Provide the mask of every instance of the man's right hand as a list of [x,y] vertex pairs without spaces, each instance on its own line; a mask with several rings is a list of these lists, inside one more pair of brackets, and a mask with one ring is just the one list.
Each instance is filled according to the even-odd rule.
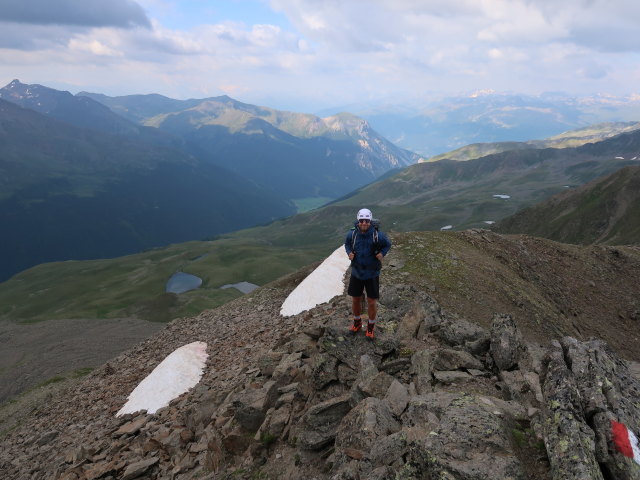
[[352,261],[355,257],[355,253],[353,252],[351,252],[351,254],[350,252],[348,256],[349,260],[351,260]]

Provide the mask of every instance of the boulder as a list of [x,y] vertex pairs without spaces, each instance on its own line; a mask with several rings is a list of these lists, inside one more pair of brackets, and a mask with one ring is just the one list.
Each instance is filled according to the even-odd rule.
[[517,367],[521,356],[526,348],[523,341],[522,336],[516,324],[511,315],[500,314],[496,314],[493,319],[490,334],[491,341],[489,350],[495,364],[499,370],[511,370]]
[[433,375],[436,381],[445,385],[458,384],[465,383],[473,381],[475,377],[465,372],[461,371],[436,371]]
[[387,404],[378,398],[372,397],[368,397],[362,401],[347,414],[342,420],[336,432],[335,443],[336,449],[343,449],[350,448],[365,451],[369,451],[374,443],[380,438],[396,432],[400,430],[400,425],[394,418]]
[[274,405],[279,396],[276,382],[272,380],[267,382],[260,388],[247,388],[235,396],[232,404],[235,410],[234,419],[241,427],[250,432],[256,432],[264,420],[267,410]]
[[368,455],[372,463],[375,467],[390,465],[397,461],[398,459],[403,457],[407,450],[407,433],[403,431],[399,431],[387,436],[380,438],[374,442]]
[[286,385],[292,383],[300,373],[300,369],[302,366],[302,352],[295,352],[290,354],[284,355],[279,363],[275,368],[272,375],[272,379],[280,386]]
[[463,350],[441,349],[436,352],[432,365],[433,370],[450,371],[462,369],[472,369],[483,370],[484,368],[483,364],[471,354]]
[[462,346],[469,351],[472,351],[471,346],[473,346],[477,349],[487,341],[489,337],[488,333],[480,326],[462,319],[451,317],[447,317],[439,316],[440,321],[436,323],[432,322],[429,327],[434,336],[446,344],[452,346]]
[[337,369],[338,359],[333,356],[326,354],[319,354],[314,356],[312,364],[311,383],[316,390],[320,390],[330,383],[338,379],[338,374]]
[[[640,383],[630,370],[627,362],[620,359],[601,341],[580,342],[570,337],[564,337],[561,342],[556,342],[544,361],[541,379],[544,400],[542,416],[545,441],[554,475],[564,475],[570,479],[583,475],[595,475],[591,478],[603,478],[601,471],[607,472],[607,478],[614,478],[623,480],[640,479],[640,466],[620,453],[614,442],[614,426],[620,424],[637,435],[640,430]],[[573,455],[566,455],[569,450]]]
[[570,480],[587,479],[600,480],[604,479],[599,465],[595,457],[595,435],[583,417],[583,412],[580,395],[574,376],[565,363],[562,347],[557,342],[554,350],[550,352],[543,365],[543,389],[544,403],[541,413],[541,419],[545,444],[554,478],[560,478]]
[[260,372],[263,376],[268,377],[272,375],[276,367],[280,362],[282,358],[285,354],[282,352],[268,352],[258,358],[257,362],[257,366]]
[[527,479],[523,466],[519,461],[511,439],[511,423],[513,419],[502,410],[498,411],[481,397],[473,395],[440,392],[412,397],[407,408],[402,416],[403,428],[409,435],[407,459],[410,467],[419,472],[429,472],[432,478],[471,479],[500,478]]
[[427,312],[422,302],[418,300],[413,303],[411,309],[403,316],[396,329],[395,336],[399,345],[404,345],[416,337],[420,325],[427,316]]
[[139,477],[146,473],[149,469],[159,461],[159,458],[153,456],[152,458],[139,461],[128,465],[124,471],[122,476],[122,480],[131,480]]
[[350,395],[345,395],[340,397],[331,399],[313,406],[305,413],[296,427],[294,436],[297,438],[297,443],[301,448],[311,450],[318,450],[333,442],[336,435],[336,431],[340,423],[347,413],[351,410],[350,401]]
[[394,381],[396,381],[393,377],[385,372],[379,372],[373,377],[363,381],[358,384],[358,388],[365,397],[375,397],[381,400],[386,395],[389,388]]
[[397,343],[395,339],[381,332],[376,336],[375,342],[363,342],[361,335],[352,335],[345,328],[327,327],[323,335],[318,342],[319,350],[333,356],[353,369],[358,370],[361,356],[366,354],[370,356],[376,366],[380,365],[382,357],[389,354],[397,348]]
[[388,389],[384,398],[394,416],[399,417],[404,412],[409,400],[409,395],[408,388],[397,380],[394,379]]
[[411,358],[411,367],[410,371],[414,376],[414,382],[416,390],[418,394],[425,394],[431,391],[433,365],[435,357],[435,351],[425,349],[414,353]]

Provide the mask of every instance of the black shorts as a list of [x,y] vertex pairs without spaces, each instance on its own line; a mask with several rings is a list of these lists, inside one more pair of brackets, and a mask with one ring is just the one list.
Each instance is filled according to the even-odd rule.
[[372,299],[379,299],[379,276],[376,276],[370,279],[364,280],[359,279],[352,275],[351,275],[348,288],[348,295],[355,297],[361,297],[365,288],[367,296]]

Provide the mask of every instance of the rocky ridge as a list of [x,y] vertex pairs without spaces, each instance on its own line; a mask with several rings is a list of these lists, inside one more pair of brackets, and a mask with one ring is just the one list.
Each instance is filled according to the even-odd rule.
[[[445,311],[431,295],[403,282],[402,260],[391,254],[384,269],[377,336],[373,342],[347,333],[350,299],[341,296],[300,315],[282,319],[277,311],[289,292],[311,271],[306,269],[260,289],[245,297],[194,318],[176,320],[155,336],[98,369],[75,388],[36,410],[30,419],[4,437],[0,445],[0,471],[9,479],[228,479],[236,478],[380,479],[640,479],[640,465],[616,452],[611,436],[610,420],[621,422],[634,432],[640,432],[640,385],[636,364],[621,359],[600,340],[580,341],[568,336],[544,346],[526,341],[512,315],[494,314],[487,329],[473,318],[465,319]],[[209,363],[200,384],[153,415],[137,414],[114,417],[129,393],[160,361],[179,346],[198,340],[208,342]]]

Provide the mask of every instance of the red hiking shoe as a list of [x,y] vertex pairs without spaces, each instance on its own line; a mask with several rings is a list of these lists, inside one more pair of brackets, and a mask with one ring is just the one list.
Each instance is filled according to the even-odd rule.
[[373,323],[368,323],[367,328],[365,333],[366,337],[373,340],[374,338],[374,330],[375,324]]
[[359,332],[362,328],[362,321],[361,319],[355,320],[357,319],[354,319],[353,324],[348,330],[354,333],[355,333]]

